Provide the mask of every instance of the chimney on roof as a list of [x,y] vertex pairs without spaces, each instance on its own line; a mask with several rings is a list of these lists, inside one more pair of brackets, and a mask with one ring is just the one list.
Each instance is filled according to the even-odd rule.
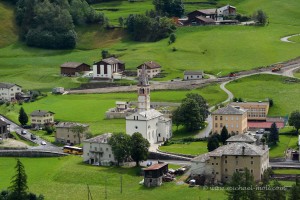
[[243,146],[242,149],[242,155],[246,154],[245,153],[245,146]]

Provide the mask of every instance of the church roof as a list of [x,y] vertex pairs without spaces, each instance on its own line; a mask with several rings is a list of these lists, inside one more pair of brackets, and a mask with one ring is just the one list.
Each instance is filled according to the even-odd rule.
[[139,113],[139,115],[140,115],[146,118],[146,120],[150,120],[161,116],[164,115],[158,111],[154,109],[149,109],[151,110],[144,111]]

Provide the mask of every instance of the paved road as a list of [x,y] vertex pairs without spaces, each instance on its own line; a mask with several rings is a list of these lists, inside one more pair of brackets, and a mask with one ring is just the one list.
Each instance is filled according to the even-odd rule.
[[295,34],[293,35],[287,36],[280,39],[282,42],[295,43],[295,42],[289,40],[289,38],[296,36],[299,36],[300,34]]
[[[46,141],[37,136],[36,135],[36,139],[32,140],[31,138],[31,134],[30,130],[24,129],[18,125],[1,115],[0,114],[0,119],[10,124],[10,130],[11,132],[15,132],[18,134],[22,137],[26,138],[31,141],[39,145],[37,146],[30,147],[27,149],[37,150],[41,150],[58,152],[62,152],[62,148],[60,147],[58,147],[49,142]],[[24,130],[26,131],[26,134],[21,134],[21,131]],[[46,143],[45,145],[41,145],[42,141]]]
[[291,168],[300,169],[300,162],[296,161],[286,161],[284,162],[270,162],[270,166],[272,167],[285,168]]

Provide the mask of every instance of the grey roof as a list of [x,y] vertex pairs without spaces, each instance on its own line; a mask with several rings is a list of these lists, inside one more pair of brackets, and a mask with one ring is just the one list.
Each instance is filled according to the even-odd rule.
[[144,111],[139,113],[139,115],[143,116],[144,117],[148,120],[156,118],[162,116],[163,114],[158,111],[154,109],[149,109],[151,110]]
[[119,64],[117,63],[122,64],[123,64],[125,63],[121,61],[114,57],[111,57],[107,58],[100,60],[109,64]]
[[81,65],[86,63],[72,62],[67,62],[63,64],[62,63],[61,67],[70,68],[76,68]]
[[187,71],[184,71],[184,75],[203,75],[203,71],[201,70],[191,70]]
[[144,64],[146,67],[146,69],[150,69],[161,68],[161,66],[157,63],[153,61],[149,61],[147,62],[146,62],[142,64],[137,67],[139,69],[141,69]]
[[0,83],[0,88],[7,88],[8,89],[14,86],[22,87],[16,84],[10,83],[1,82],[3,83]]
[[[210,156],[221,156],[226,155],[237,156],[241,155],[256,156],[260,156],[262,155],[269,150],[267,146],[266,145],[264,149],[262,145],[259,146],[251,144],[240,142],[242,143],[233,143],[226,145],[224,145],[220,147],[209,153]],[[244,151],[243,149],[244,147]]]
[[219,109],[213,112],[212,114],[217,114],[221,115],[224,114],[237,115],[241,115],[245,113],[246,111],[243,109],[238,109],[232,106],[228,105],[227,106]]
[[112,133],[106,133],[101,135],[85,140],[84,141],[84,142],[95,143],[108,143],[108,139],[112,136]]
[[0,119],[0,126],[6,126],[10,124]]
[[196,18],[206,23],[215,23],[216,21],[214,19],[208,18],[201,16],[196,16]]
[[207,15],[217,14],[216,13],[216,9],[214,8],[212,9],[206,9],[198,10],[198,11]]
[[200,155],[196,157],[191,160],[193,162],[204,162],[210,159],[209,154],[210,153],[206,153],[201,155]]
[[228,142],[241,142],[252,143],[256,141],[256,140],[253,136],[246,134],[237,134],[239,135],[232,136],[225,141]]
[[85,124],[78,123],[74,122],[59,122],[56,126],[56,128],[69,128],[77,126],[89,127],[89,125]]
[[54,114],[56,114],[50,111],[38,110],[35,111],[34,111],[29,115],[32,116],[44,116],[44,115],[49,113]]
[[250,105],[248,104],[253,105],[251,104],[260,105],[269,105],[269,102],[264,102],[261,101],[257,102],[232,102],[229,104],[234,105],[240,106],[245,105]]

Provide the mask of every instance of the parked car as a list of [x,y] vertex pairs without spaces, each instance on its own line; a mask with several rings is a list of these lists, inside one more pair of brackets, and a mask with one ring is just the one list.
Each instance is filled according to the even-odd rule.
[[32,134],[31,135],[31,139],[34,140],[36,139],[36,136]]
[[147,166],[151,166],[152,164],[152,162],[150,160],[148,163],[147,161]]
[[27,133],[27,131],[26,130],[22,130],[21,133],[22,135],[26,135]]
[[41,145],[46,145],[46,142],[45,141],[41,141]]

